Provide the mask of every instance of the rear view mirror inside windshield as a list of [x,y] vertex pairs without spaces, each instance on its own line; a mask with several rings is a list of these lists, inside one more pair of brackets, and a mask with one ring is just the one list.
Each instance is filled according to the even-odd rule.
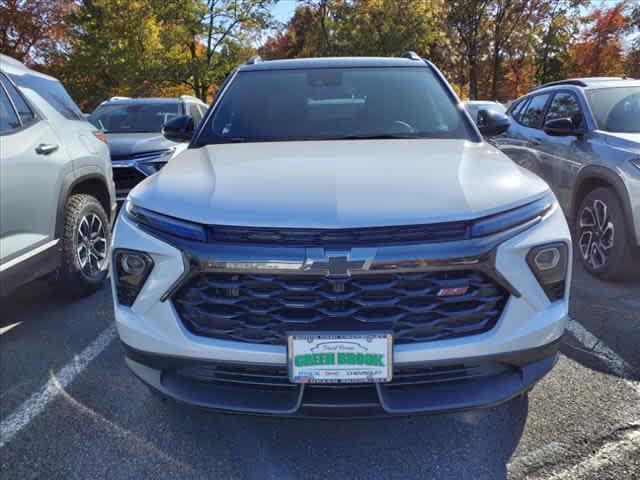
[[306,76],[308,85],[315,87],[322,87],[337,86],[342,84],[342,71],[336,70],[326,69],[328,70],[320,70],[312,71],[308,72]]

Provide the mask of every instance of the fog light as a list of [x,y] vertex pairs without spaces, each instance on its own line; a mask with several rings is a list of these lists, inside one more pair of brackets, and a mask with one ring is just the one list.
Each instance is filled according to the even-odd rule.
[[556,247],[549,247],[551,248],[546,248],[537,252],[534,257],[534,262],[536,266],[539,270],[544,271],[550,270],[558,266],[561,258],[560,250]]
[[146,264],[145,259],[140,255],[136,253],[123,253],[120,257],[119,261],[123,271],[129,275],[140,275],[145,268]]
[[568,261],[568,246],[564,243],[556,243],[538,246],[531,249],[527,256],[527,262],[532,271],[545,292],[550,301],[554,301],[563,298],[565,293],[565,282],[567,273]]
[[113,255],[113,264],[115,267],[115,279],[118,302],[123,305],[130,306],[133,304],[150,273],[153,268],[154,263],[150,256],[144,252],[116,249]]

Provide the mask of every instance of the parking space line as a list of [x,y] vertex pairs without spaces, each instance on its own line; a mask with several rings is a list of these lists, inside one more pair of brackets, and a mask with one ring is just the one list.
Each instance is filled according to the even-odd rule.
[[568,320],[567,329],[578,341],[606,364],[612,372],[620,377],[624,382],[628,386],[640,396],[640,382],[629,379],[633,374],[633,369],[616,353],[602,341],[579,323],[574,320]]
[[624,460],[625,456],[640,449],[640,428],[640,422],[630,426],[637,428],[628,430],[617,440],[606,443],[596,452],[581,462],[555,474],[545,479],[548,480],[560,480],[577,479],[582,478],[590,473],[596,472],[605,467],[613,465]]
[[116,337],[116,326],[112,324],[107,328],[90,344],[63,367],[53,374],[46,384],[33,394],[5,419],[0,422],[0,448],[4,447],[15,435],[23,429],[46,408],[48,404],[61,394],[61,390],[71,384],[74,380]]

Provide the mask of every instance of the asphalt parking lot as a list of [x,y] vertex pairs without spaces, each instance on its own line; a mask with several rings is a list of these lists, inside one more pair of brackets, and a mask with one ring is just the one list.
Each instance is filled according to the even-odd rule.
[[118,479],[164,478],[269,479],[343,478],[534,479],[640,479],[640,281],[614,285],[598,282],[579,270],[575,273],[572,294],[572,321],[558,365],[531,393],[528,400],[518,399],[494,408],[466,413],[377,420],[303,420],[218,414],[185,408],[153,397],[125,368],[114,328],[110,292],[107,287],[88,299],[68,302],[42,281],[23,288],[14,295],[0,301],[0,478],[5,479],[103,478]]

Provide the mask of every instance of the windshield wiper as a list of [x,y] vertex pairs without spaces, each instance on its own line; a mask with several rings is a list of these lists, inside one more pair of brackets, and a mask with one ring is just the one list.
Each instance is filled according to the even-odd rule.
[[358,140],[381,139],[404,139],[421,138],[425,138],[421,135],[415,134],[378,134],[374,135],[347,135],[343,136],[331,137],[325,139],[332,140]]

